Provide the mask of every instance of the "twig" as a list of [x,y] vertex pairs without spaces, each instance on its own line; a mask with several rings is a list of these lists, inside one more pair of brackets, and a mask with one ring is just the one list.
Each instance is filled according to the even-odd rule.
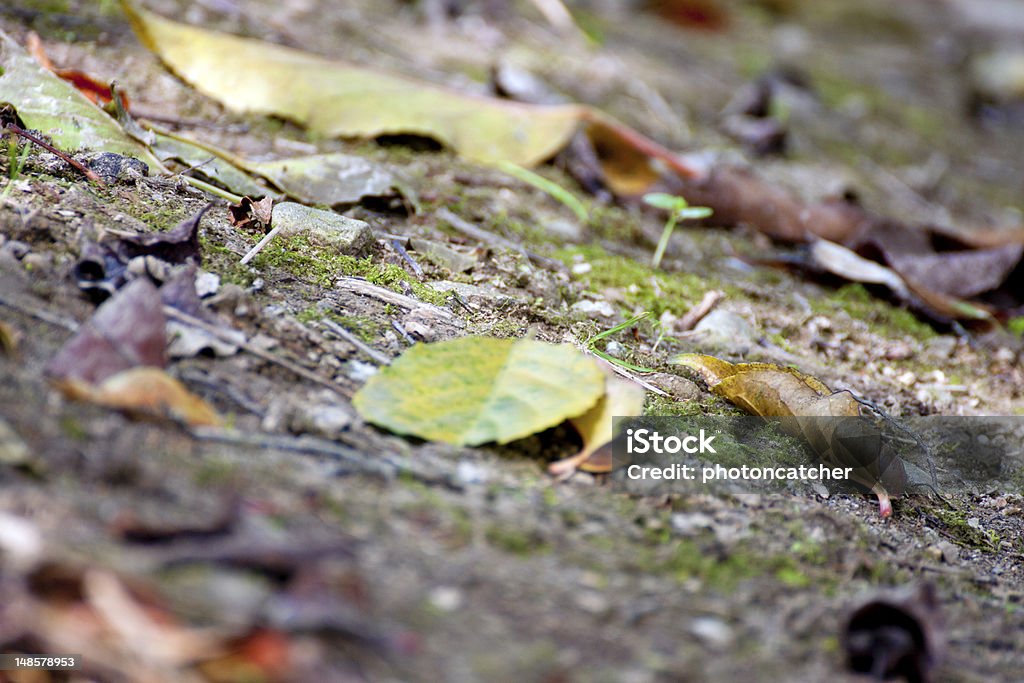
[[105,183],[96,173],[68,155],[34,135],[22,129],[17,125],[13,123],[7,123],[4,128],[47,150],[72,166],[83,174],[88,179],[95,182],[102,187],[105,187]]
[[375,285],[361,278],[355,277],[342,277],[336,283],[336,288],[344,290],[360,295],[369,297],[408,310],[425,309],[438,316],[447,320],[455,320],[455,315],[445,309],[413,298],[386,288]]
[[401,243],[400,239],[390,239],[389,243],[392,247],[398,253],[400,257],[408,263],[413,270],[414,274],[419,278],[424,277],[424,272],[422,268],[411,256]]
[[410,345],[414,345],[416,341],[402,325],[397,320],[392,320],[391,325]]
[[713,290],[706,293],[700,302],[686,313],[680,320],[676,327],[681,331],[687,331],[691,330],[705,317],[710,313],[725,296],[723,292],[717,290]]
[[565,267],[560,261],[531,252],[513,241],[474,225],[458,216],[446,208],[441,208],[435,212],[438,217],[460,232],[483,243],[494,244],[519,252],[537,264],[552,268],[559,269]]
[[46,311],[33,308],[11,301],[0,296],[0,306],[4,306],[23,314],[37,319],[55,326],[61,327],[72,332],[76,332],[80,325],[75,321],[66,319],[55,314],[50,313]]
[[324,319],[320,321],[322,325],[335,334],[354,346],[365,355],[380,365],[390,365],[391,359],[375,349],[366,344],[349,331],[334,321],[328,319]]
[[324,387],[346,398],[351,398],[351,393],[340,386],[293,362],[270,353],[245,341],[240,341],[217,327],[207,323],[170,306],[163,306],[163,310],[166,316],[179,322],[201,329],[223,341],[236,345],[250,353],[264,360],[284,368],[300,377]]
[[244,255],[240,261],[240,265],[246,265],[280,232],[281,226],[279,225],[274,227],[253,247]]

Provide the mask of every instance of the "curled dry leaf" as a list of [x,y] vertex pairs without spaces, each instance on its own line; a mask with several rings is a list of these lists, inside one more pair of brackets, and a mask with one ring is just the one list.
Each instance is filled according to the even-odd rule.
[[614,437],[613,424],[613,416],[636,416],[642,412],[646,393],[643,388],[633,382],[614,376],[607,376],[606,381],[606,392],[593,408],[578,417],[570,418],[570,422],[579,433],[583,441],[583,447],[578,454],[551,464],[548,469],[551,474],[562,476],[570,474],[577,469],[589,472],[606,473],[612,471],[611,444]]
[[178,381],[159,368],[149,367],[136,367],[112,375],[97,385],[93,385],[74,379],[57,380],[56,385],[67,396],[74,399],[87,401],[144,417],[168,418],[194,426],[222,426],[222,421],[212,407],[199,397],[191,393]]
[[91,319],[85,323],[48,364],[46,370],[49,375],[58,379],[75,380],[89,384],[98,383],[119,372],[140,365],[163,367],[166,363],[166,323],[158,291],[148,280],[140,278],[132,282],[99,307]]
[[881,433],[871,422],[861,417],[860,405],[849,392],[833,392],[819,380],[790,368],[767,363],[733,363],[702,354],[683,354],[672,361],[697,371],[712,390],[751,414],[777,419],[783,430],[793,436],[804,439],[824,462],[832,466],[852,468],[851,479],[878,495],[880,514],[885,518],[892,514],[890,495],[900,495],[906,487],[907,475],[903,462],[883,441]]
[[875,680],[888,680],[902,677],[908,682],[925,683],[935,680],[933,674],[942,658],[945,645],[944,623],[935,586],[928,583],[871,597],[855,608],[847,619],[841,636],[849,670],[854,672],[868,674]]

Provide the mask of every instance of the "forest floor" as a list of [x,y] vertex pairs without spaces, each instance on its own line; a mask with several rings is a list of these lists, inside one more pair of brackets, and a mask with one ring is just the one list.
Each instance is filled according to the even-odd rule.
[[[207,124],[191,132],[250,157],[331,151],[360,154],[400,172],[420,197],[417,214],[371,204],[348,208],[381,236],[367,260],[346,260],[301,240],[276,240],[246,267],[237,262],[255,242],[216,207],[202,221],[202,268],[221,277],[211,309],[258,344],[337,385],[333,392],[249,353],[176,359],[170,372],[221,411],[245,439],[200,440],[180,428],[65,399],[47,381],[43,367],[95,309],[71,277],[82,229],[166,230],[199,211],[210,199],[177,179],[150,177],[97,187],[33,149],[15,181],[0,159],[0,317],[18,341],[0,365],[0,650],[85,654],[93,680],[195,680],[850,681],[840,640],[843,618],[876,591],[935,584],[948,642],[935,681],[1016,681],[1024,670],[1024,499],[1019,485],[899,497],[892,518],[882,520],[875,500],[861,495],[636,495],[585,473],[555,482],[545,464],[578,451],[579,440],[567,425],[503,446],[458,448],[392,435],[360,420],[348,401],[376,362],[323,324],[331,319],[389,358],[409,347],[394,321],[435,340],[475,334],[582,344],[641,310],[654,318],[613,337],[629,361],[651,368],[648,414],[736,414],[736,410],[668,361],[685,350],[792,365],[834,387],[852,389],[896,415],[1018,415],[1024,407],[1019,338],[1004,330],[980,334],[936,326],[858,284],[812,280],[799,271],[750,264],[758,257],[797,252],[747,228],[679,227],[659,270],[648,265],[664,219],[654,211],[587,200],[587,222],[532,186],[433,148],[320,139],[287,122],[231,115],[169,74],[110,3],[30,1],[0,11],[0,28],[20,42],[35,29],[54,61],[121,84],[139,110]],[[810,198],[852,191],[873,211],[915,223],[1011,224],[1020,220],[1023,128],[1011,121],[984,126],[968,115],[967,53],[987,48],[987,33],[947,6],[929,2],[726,2],[731,23],[721,31],[683,29],[616,3],[586,3],[579,22],[602,37],[599,46],[563,39],[525,2],[495,19],[472,6],[461,16],[429,27],[417,6],[398,2],[247,1],[243,12],[227,18],[202,4],[163,0],[152,9],[193,23],[270,39],[460,87],[481,79],[499,54],[573,99],[598,106],[670,147],[747,160],[762,177]],[[813,93],[789,103],[787,155],[749,158],[721,129],[721,113],[742,85],[782,64],[799,68]],[[422,320],[400,306],[335,286],[341,276],[363,276],[448,308],[452,318]],[[185,634],[247,635],[244,662],[193,665]],[[695,335],[658,335],[715,289],[723,292],[718,323]],[[179,640],[160,648],[132,628],[99,637],[97,622],[171,623]],[[424,273],[417,275],[385,234],[460,250],[467,261],[409,251]],[[118,576],[161,615],[145,621],[97,577]],[[436,215],[444,208],[504,239],[488,245],[459,234]],[[585,197],[565,171],[546,166],[543,175]],[[544,259],[502,246],[508,239]],[[68,605],[91,605],[91,621]]]

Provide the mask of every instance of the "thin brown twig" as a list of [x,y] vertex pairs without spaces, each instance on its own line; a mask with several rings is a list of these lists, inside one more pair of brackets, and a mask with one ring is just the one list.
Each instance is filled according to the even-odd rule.
[[68,155],[36,136],[22,129],[17,125],[13,123],[7,123],[4,128],[47,150],[61,159],[68,163],[83,174],[90,180],[95,182],[102,187],[106,187],[104,181],[96,173]]
[[327,319],[319,321],[330,331],[355,347],[372,360],[381,365],[390,365],[391,359],[382,353],[364,343],[349,331],[334,321]]

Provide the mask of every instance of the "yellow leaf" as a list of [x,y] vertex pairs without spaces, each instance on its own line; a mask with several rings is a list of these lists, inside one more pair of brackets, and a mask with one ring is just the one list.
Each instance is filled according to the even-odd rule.
[[167,20],[126,2],[123,6],[138,35],[176,74],[232,110],[276,115],[294,120],[323,135],[371,137],[386,134],[417,134],[437,139],[469,159],[489,163],[504,160],[527,166],[543,161],[561,149],[578,128],[582,108],[576,105],[540,106],[468,95],[365,67],[334,61],[290,48],[203,29]]
[[645,395],[643,388],[632,382],[617,377],[609,376],[606,380],[606,392],[594,407],[582,415],[569,420],[579,433],[583,441],[583,447],[578,454],[551,464],[548,469],[550,473],[556,475],[567,475],[577,468],[585,471],[606,473],[612,470],[610,447],[613,437],[613,416],[635,416],[640,414],[643,408]]
[[87,401],[119,410],[159,417],[170,417],[183,421],[191,426],[219,426],[223,423],[216,412],[203,400],[190,392],[177,380],[166,374],[162,369],[149,366],[141,366],[118,372],[96,385],[73,378],[58,380],[57,387],[70,398]]

